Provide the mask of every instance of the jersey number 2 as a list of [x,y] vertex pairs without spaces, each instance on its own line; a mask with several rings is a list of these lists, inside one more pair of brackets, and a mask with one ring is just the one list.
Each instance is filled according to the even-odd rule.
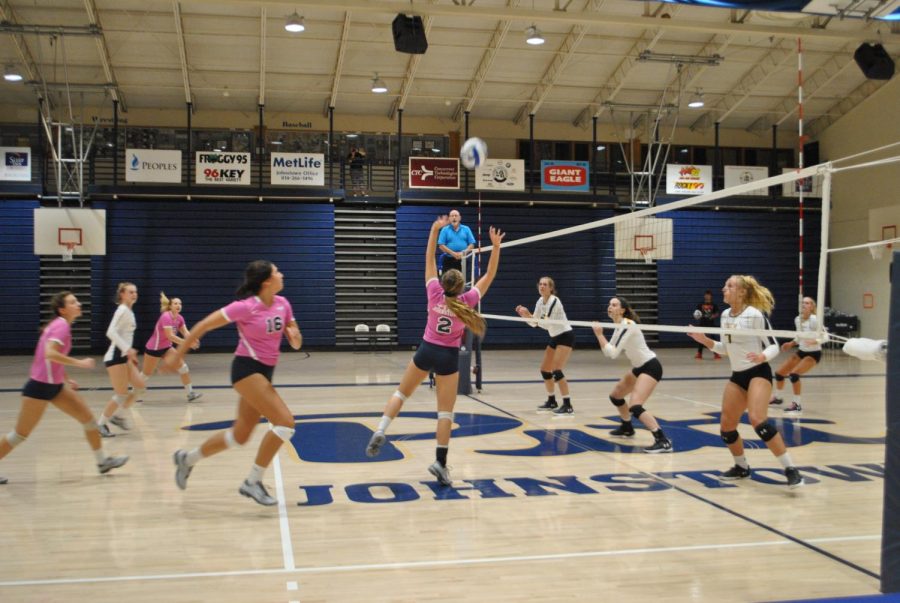
[[444,335],[450,335],[452,326],[452,321],[449,317],[441,316],[438,320],[436,328],[437,332]]

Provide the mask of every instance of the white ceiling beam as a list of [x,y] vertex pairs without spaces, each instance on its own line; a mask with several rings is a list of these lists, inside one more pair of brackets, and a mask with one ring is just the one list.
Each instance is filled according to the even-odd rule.
[[[419,16],[464,18],[498,21],[516,21],[578,25],[586,27],[605,26],[645,30],[648,26],[648,18],[609,14],[608,12],[574,12],[559,10],[540,10],[513,8],[506,6],[461,6],[450,3],[434,4],[417,3],[411,8],[410,2],[358,0],[311,0],[302,2],[305,8],[315,8],[333,11],[340,10],[358,13],[393,14],[414,12]],[[703,32],[710,34],[734,34],[764,38],[773,37],[795,39],[799,37],[806,39],[836,40],[864,42],[870,40],[871,34],[862,31],[817,29],[810,26],[780,26],[759,24],[705,22],[687,18],[680,20],[673,18],[664,20],[653,20],[653,27],[666,31],[680,31]],[[246,0],[191,0],[196,3],[221,4],[252,6],[265,5],[295,6],[296,2],[285,0],[276,1]]]
[[806,135],[812,138],[817,136],[834,123],[841,117],[850,111],[871,95],[887,82],[883,80],[867,80],[850,93],[833,105],[823,114],[815,119],[811,120]]
[[[111,96],[114,100],[119,102],[119,106],[123,112],[127,112],[127,106],[124,98],[117,86],[117,82],[111,61],[105,37],[102,35],[94,38],[100,56],[101,64],[108,84],[113,84],[114,87],[110,89]],[[100,21],[98,12],[93,0],[84,0],[84,4],[90,24],[99,27],[102,33],[102,25]]]
[[337,96],[348,43],[351,20],[351,13],[346,11],[344,18],[335,66],[333,72],[331,91],[330,97],[323,111],[324,116],[328,116],[330,108],[336,107],[337,103]]
[[[37,64],[32,56],[24,37],[19,34],[11,34],[12,40],[18,54],[28,80],[43,83],[45,80]],[[14,12],[7,0],[0,0],[0,20],[15,25],[19,24]],[[51,105],[48,109],[52,107],[52,99],[44,96],[43,91],[35,88],[37,97],[44,100]]]
[[526,115],[535,115],[552,90],[554,85],[563,72],[566,66],[573,56],[574,51],[581,42],[587,32],[587,28],[576,24],[570,30],[550,64],[542,76],[540,82],[532,92],[528,100],[519,110],[513,121],[517,126],[524,121]]
[[173,9],[180,61],[185,98],[185,103],[188,104],[192,103],[192,97],[188,66],[186,56],[186,48],[183,30],[183,25],[180,4],[177,0],[173,0]]
[[[481,88],[504,40],[511,26],[511,21],[502,20],[497,25],[475,71],[475,75],[468,85],[464,98],[457,106],[451,118],[458,123],[464,114],[472,111]],[[509,0],[506,5],[511,8],[518,6],[520,0]]]
[[793,51],[794,42],[786,40],[779,40],[771,50],[746,73],[732,90],[722,98],[712,107],[691,124],[690,129],[695,131],[707,129],[715,123],[722,123],[771,75],[776,72],[795,55]]
[[260,46],[259,69],[259,83],[258,106],[265,106],[266,80],[267,58],[266,46],[267,38],[267,19],[265,6],[260,7]]

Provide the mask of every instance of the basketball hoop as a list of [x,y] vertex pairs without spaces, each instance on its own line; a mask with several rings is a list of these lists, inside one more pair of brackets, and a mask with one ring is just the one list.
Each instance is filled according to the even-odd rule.
[[62,261],[68,262],[73,260],[74,250],[77,244],[73,243],[64,243],[65,247],[62,251]]
[[[874,245],[868,248],[871,255],[874,260],[878,260],[882,259],[883,254],[885,246],[878,245]],[[889,248],[890,246],[888,243],[887,247]]]
[[652,248],[639,248],[638,250],[642,256],[646,264],[652,264],[653,262],[652,252]]

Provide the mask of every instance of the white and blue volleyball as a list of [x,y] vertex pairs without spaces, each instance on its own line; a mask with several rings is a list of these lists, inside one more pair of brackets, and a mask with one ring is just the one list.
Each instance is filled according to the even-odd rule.
[[481,166],[487,158],[487,145],[483,140],[477,137],[472,137],[465,141],[460,150],[460,158],[463,165],[469,169],[474,169]]

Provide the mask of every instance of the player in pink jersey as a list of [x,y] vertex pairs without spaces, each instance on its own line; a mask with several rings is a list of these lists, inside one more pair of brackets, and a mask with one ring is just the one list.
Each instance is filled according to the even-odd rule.
[[407,368],[397,389],[389,399],[377,429],[370,440],[365,453],[370,457],[378,455],[386,440],[385,430],[396,417],[404,404],[431,371],[435,373],[437,396],[436,460],[428,469],[442,485],[449,486],[452,482],[446,464],[459,376],[459,348],[466,326],[481,337],[485,329],[485,321],[474,308],[487,291],[496,275],[500,256],[500,245],[505,233],[490,227],[490,236],[493,247],[486,272],[470,291],[463,292],[465,283],[461,272],[455,269],[445,271],[439,281],[435,257],[438,234],[449,221],[448,216],[442,216],[432,224],[425,255],[425,278],[428,303],[428,317],[423,340]]
[[[162,291],[160,297],[160,310],[161,314],[156,324],[152,335],[145,346],[142,375],[147,383],[156,369],[161,358],[175,355],[173,344],[182,345],[186,337],[190,334],[184,319],[181,315],[182,301],[178,298],[169,299]],[[180,366],[173,365],[179,374],[185,389],[185,393],[188,403],[197,399],[203,395],[193,390],[187,363],[181,362]],[[199,348],[199,342],[195,342],[193,349]]]
[[239,488],[239,493],[265,506],[275,505],[278,500],[269,495],[262,483],[263,474],[283,443],[292,440],[295,422],[292,413],[272,385],[272,379],[279,356],[282,337],[286,336],[292,348],[298,351],[302,344],[302,337],[288,300],[278,294],[283,288],[283,275],[273,263],[258,259],[247,266],[243,283],[236,294],[240,299],[214,312],[198,323],[170,359],[164,359],[169,371],[181,362],[189,349],[208,332],[234,322],[238,326],[239,341],[232,364],[231,381],[240,397],[236,419],[232,427],[207,439],[202,445],[190,451],[177,450],[173,457],[176,467],[176,485],[184,490],[193,467],[199,460],[213,455],[235,445],[243,445],[248,441],[261,416],[266,418],[273,427],[263,438],[249,476]]
[[138,368],[137,359],[137,351],[133,346],[133,336],[136,329],[136,320],[132,309],[138,298],[137,286],[129,282],[120,282],[117,287],[115,301],[118,305],[105,334],[111,343],[104,357],[104,361],[113,389],[113,395],[99,418],[98,425],[102,437],[113,437],[109,424],[114,425],[126,431],[130,429],[130,424],[123,414],[123,410],[127,410],[133,405],[139,391],[145,387],[145,382]]
[[[56,317],[49,322],[43,330],[36,348],[29,379],[22,391],[22,401],[15,429],[0,439],[0,459],[4,458],[17,446],[25,441],[41,419],[49,402],[82,424],[86,438],[95,455],[99,472],[104,474],[125,464],[128,456],[113,457],[106,454],[94,416],[83,399],[77,392],[77,383],[67,378],[64,365],[88,369],[94,368],[96,362],[91,358],[78,359],[68,356],[71,346],[71,323],[82,315],[82,305],[71,291],[63,291],[53,296],[50,305]],[[0,483],[6,483],[5,479],[0,478]]]

